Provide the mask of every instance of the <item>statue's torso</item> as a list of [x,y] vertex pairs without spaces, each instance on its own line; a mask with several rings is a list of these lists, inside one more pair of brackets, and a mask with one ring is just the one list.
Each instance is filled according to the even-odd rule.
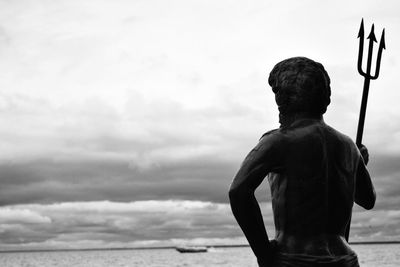
[[351,253],[351,249],[344,240],[345,229],[350,218],[354,199],[355,176],[360,156],[356,147],[350,139],[328,126],[323,121],[315,120],[302,120],[285,129],[279,129],[271,134],[275,135],[274,141],[280,154],[277,169],[268,175],[271,189],[276,235],[280,251],[290,253],[303,253],[321,255],[341,255]]

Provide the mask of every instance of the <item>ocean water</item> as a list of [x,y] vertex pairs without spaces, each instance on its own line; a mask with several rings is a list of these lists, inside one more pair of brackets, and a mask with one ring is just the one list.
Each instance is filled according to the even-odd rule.
[[[127,250],[109,250],[87,251],[66,251],[44,252],[20,252],[0,253],[0,267],[48,267],[52,266],[63,267],[128,267],[190,267],[211,266],[219,267],[223,266],[230,267],[257,267],[256,261],[249,247],[241,248],[212,248],[206,253],[196,253],[182,254],[172,249]],[[353,249],[357,252],[361,267],[396,267],[400,266],[400,244],[380,244],[378,245],[352,245]]]

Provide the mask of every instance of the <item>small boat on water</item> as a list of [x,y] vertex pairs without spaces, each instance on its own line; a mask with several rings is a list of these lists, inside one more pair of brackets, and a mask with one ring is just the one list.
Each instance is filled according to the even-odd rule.
[[193,246],[179,246],[181,247],[176,247],[176,250],[180,252],[181,253],[193,253],[206,252],[208,251],[207,247]]

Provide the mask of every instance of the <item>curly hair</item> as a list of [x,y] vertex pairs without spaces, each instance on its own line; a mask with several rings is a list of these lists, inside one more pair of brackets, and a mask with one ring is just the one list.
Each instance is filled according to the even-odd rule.
[[330,88],[330,78],[323,65],[310,59],[303,57],[294,57],[282,61],[275,65],[269,76],[268,82],[272,88],[273,92],[275,93],[275,97],[280,113],[284,115],[302,112],[306,112],[317,115],[321,115],[325,113],[328,105],[330,104],[331,89]]

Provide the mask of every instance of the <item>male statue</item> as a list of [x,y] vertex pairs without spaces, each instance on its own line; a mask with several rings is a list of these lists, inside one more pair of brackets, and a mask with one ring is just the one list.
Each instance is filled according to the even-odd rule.
[[[330,101],[330,79],[323,66],[319,63],[304,57],[296,57],[287,59],[277,64],[271,72],[268,81],[272,88],[279,111],[280,127],[263,135],[254,149],[247,155],[231,185],[229,195],[233,213],[257,258],[259,266],[305,266],[359,266],[357,256],[345,240],[345,232],[351,217],[352,207],[354,202],[366,209],[372,209],[375,203],[375,192],[366,165],[368,161],[368,150],[362,145],[359,149],[350,138],[327,125],[322,118]],[[266,176],[270,184],[276,236],[274,240],[269,241],[258,203],[253,193]]]

